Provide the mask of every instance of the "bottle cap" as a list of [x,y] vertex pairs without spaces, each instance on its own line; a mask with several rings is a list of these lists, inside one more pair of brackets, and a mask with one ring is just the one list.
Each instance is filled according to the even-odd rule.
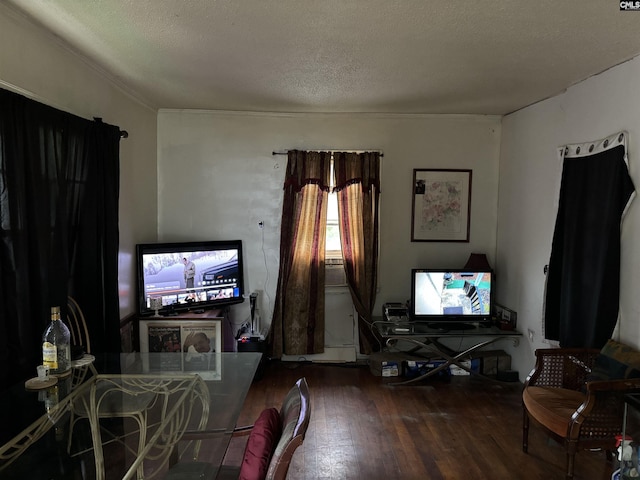
[[54,314],[59,314],[60,312],[60,307],[58,306],[55,306],[51,307],[51,313]]

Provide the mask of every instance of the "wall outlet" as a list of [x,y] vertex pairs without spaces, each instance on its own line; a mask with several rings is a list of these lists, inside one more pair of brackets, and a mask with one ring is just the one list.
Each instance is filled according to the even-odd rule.
[[529,340],[532,342],[534,341],[534,336],[535,332],[531,329],[528,329],[527,331]]

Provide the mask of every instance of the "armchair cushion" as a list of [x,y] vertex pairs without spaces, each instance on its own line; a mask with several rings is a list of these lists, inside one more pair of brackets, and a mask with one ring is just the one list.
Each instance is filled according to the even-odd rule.
[[580,392],[572,390],[552,387],[541,387],[531,386],[523,390],[523,401],[530,415],[546,427],[561,437],[565,436],[573,414],[584,401],[585,395]]
[[268,469],[270,460],[282,433],[282,424],[279,411],[275,408],[269,408],[262,411],[255,423],[247,442],[239,476],[239,480],[251,480],[264,479]]
[[587,378],[588,381],[599,380],[610,380],[636,378],[640,378],[640,352],[628,346],[611,339],[609,339],[596,358],[591,374]]

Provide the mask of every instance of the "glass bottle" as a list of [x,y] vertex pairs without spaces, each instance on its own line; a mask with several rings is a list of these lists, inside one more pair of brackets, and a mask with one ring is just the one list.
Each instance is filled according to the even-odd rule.
[[51,321],[43,335],[43,364],[50,367],[50,374],[62,374],[69,371],[71,367],[70,342],[70,332],[67,326],[60,320],[60,306],[51,307]]

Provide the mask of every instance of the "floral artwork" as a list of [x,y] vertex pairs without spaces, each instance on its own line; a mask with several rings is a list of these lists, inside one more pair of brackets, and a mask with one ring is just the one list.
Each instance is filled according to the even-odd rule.
[[461,208],[462,182],[456,181],[435,181],[425,185],[425,193],[423,196],[420,228],[423,232],[434,231],[457,233],[461,231],[462,227],[461,222]]
[[469,213],[471,178],[471,170],[414,170],[414,180],[412,241],[469,241]]

